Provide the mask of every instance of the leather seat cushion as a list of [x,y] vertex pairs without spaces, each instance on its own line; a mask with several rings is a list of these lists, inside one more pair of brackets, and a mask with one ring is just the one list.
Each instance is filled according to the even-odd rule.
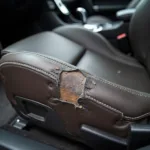
[[105,38],[100,35],[87,30],[80,27],[72,26],[67,26],[65,27],[61,27],[53,31],[55,32],[46,32],[35,35],[14,44],[5,49],[4,49],[3,53],[13,52],[28,51],[35,52],[43,54],[47,56],[48,55],[64,61],[73,65],[75,65],[84,70],[92,74],[110,81],[132,89],[137,90],[143,92],[150,92],[149,77],[143,66],[135,59],[128,56],[122,54],[109,43]]

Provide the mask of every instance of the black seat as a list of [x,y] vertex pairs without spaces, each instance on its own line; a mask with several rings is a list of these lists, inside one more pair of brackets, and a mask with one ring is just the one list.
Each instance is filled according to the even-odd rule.
[[[110,19],[103,16],[97,15],[94,16],[90,16],[87,21],[87,23],[91,24],[92,23],[100,23],[101,24],[110,23],[113,21],[111,20]],[[131,0],[131,1],[126,8],[127,9],[129,9],[136,8],[139,3],[141,0]],[[87,0],[86,2],[88,2]]]
[[[68,26],[58,28],[51,32],[46,32],[35,35],[19,42],[3,50],[4,55],[0,61],[0,74],[6,90],[9,99],[18,112],[23,115],[34,121],[37,120],[41,123],[45,124],[45,128],[57,128],[58,131],[62,131],[62,134],[68,134],[74,138],[78,139],[82,138],[80,131],[80,124],[86,124],[92,126],[114,135],[121,137],[127,137],[130,129],[130,124],[145,120],[150,114],[150,96],[149,57],[150,37],[149,33],[150,19],[149,12],[150,0],[143,0],[141,4],[139,5],[130,25],[130,40],[134,54],[134,59],[121,53],[112,46],[105,38],[98,34],[87,30],[80,27]],[[19,96],[19,101],[27,99],[32,103],[41,104],[52,109],[53,113],[56,112],[55,117],[40,118],[36,117],[39,115],[32,115],[36,112],[30,108],[28,114],[25,109],[21,109],[22,105],[18,104],[18,98]],[[59,118],[57,121],[53,118]]]

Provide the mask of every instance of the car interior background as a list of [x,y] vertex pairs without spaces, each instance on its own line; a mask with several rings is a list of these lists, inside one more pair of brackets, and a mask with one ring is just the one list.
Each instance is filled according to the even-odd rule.
[[4,148],[14,150],[38,149],[53,150],[59,149],[70,150],[84,150],[99,149],[106,150],[112,148],[118,150],[136,150],[145,147],[143,150],[150,149],[146,146],[150,145],[149,106],[150,91],[149,80],[149,42],[150,38],[149,34],[150,18],[149,16],[150,0],[46,0],[1,0],[0,3],[0,105],[0,149]]

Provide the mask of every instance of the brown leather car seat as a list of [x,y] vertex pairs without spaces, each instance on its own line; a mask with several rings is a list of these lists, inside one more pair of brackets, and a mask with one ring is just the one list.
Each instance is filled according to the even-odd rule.
[[149,8],[150,4],[150,0],[143,0],[138,7],[136,12],[132,19],[130,27],[130,40],[133,50],[135,58],[132,58],[121,53],[114,48],[105,38],[100,35],[79,27],[69,26],[57,28],[52,32],[46,32],[35,35],[19,42],[3,50],[3,55],[4,55],[0,61],[0,77],[4,84],[8,98],[14,107],[22,116],[31,120],[36,124],[45,128],[73,138],[81,141],[85,141],[80,130],[82,125],[87,125],[119,138],[126,138],[129,136],[131,124],[138,123],[147,119],[150,115],[150,95],[149,58],[150,36],[149,32],[150,22]]

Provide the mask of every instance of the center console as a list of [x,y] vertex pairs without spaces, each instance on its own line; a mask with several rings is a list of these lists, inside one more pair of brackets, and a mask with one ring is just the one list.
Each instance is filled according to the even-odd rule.
[[[121,50],[123,52],[127,54],[131,52],[131,50],[128,38],[128,32],[130,20],[135,11],[135,9],[125,10],[120,11],[116,14],[118,19],[118,21],[113,21],[110,23],[100,24],[102,23],[96,24],[98,23],[88,24],[87,21],[87,14],[85,9],[80,7],[81,8],[77,8],[76,15],[80,16],[80,20],[76,18],[76,16],[71,13],[67,7],[62,1],[63,0],[47,0],[49,9],[50,11],[45,16],[44,21],[41,22],[45,22],[44,25],[44,29],[46,26],[46,30],[51,30],[57,27],[69,24],[76,24],[94,32],[102,34],[108,40],[117,48]],[[46,18],[48,19],[45,20],[45,17]],[[50,23],[53,22],[53,24]]]

